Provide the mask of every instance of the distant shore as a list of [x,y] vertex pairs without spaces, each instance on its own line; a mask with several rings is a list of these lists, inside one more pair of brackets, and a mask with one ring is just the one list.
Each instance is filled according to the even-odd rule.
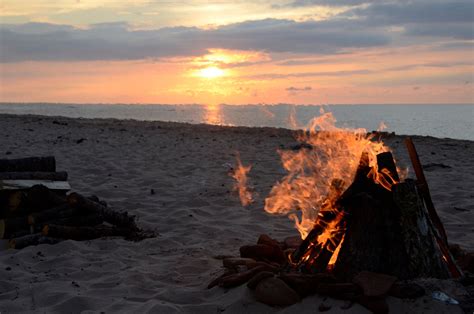
[[321,106],[313,105],[292,105],[288,104],[262,105],[169,105],[151,104],[147,105],[135,104],[59,104],[37,103],[12,104],[0,103],[0,114],[31,114],[49,116],[58,116],[76,118],[100,118],[133,119],[140,121],[163,121],[182,122],[195,124],[204,123],[208,124],[256,127],[284,127],[294,129],[294,124],[289,122],[292,115],[296,118],[299,126],[303,126],[314,117],[320,115],[320,108],[333,113],[339,127],[364,128],[369,131],[378,130],[382,121],[387,127],[386,131],[401,134],[413,134],[446,138],[474,140],[474,129],[472,125],[472,117],[474,113],[474,105],[439,104],[433,105],[326,105]]
[[[242,245],[255,242],[259,234],[266,233],[278,239],[298,234],[288,217],[270,216],[263,211],[263,202],[270,189],[284,174],[277,150],[297,144],[291,130],[266,127],[232,127],[171,122],[53,117],[49,116],[0,114],[0,159],[52,155],[56,157],[58,170],[68,171],[72,190],[88,195],[95,194],[115,208],[127,210],[138,217],[138,225],[158,231],[159,237],[135,243],[113,238],[83,242],[65,241],[56,245],[43,245],[22,250],[0,252],[0,312],[62,312],[88,310],[111,312],[213,312],[222,311],[256,313],[278,311],[255,301],[244,286],[226,292],[218,287],[206,291],[207,283],[221,272],[222,261],[216,257],[226,255],[238,255],[238,248]],[[474,141],[435,138],[428,136],[412,136],[423,164],[435,206],[448,234],[449,242],[474,251]],[[248,181],[255,191],[256,202],[244,209],[232,191],[233,180],[228,174],[238,152],[244,165],[252,165]],[[460,308],[435,301],[428,295],[415,301],[388,300],[393,312],[462,313]],[[392,149],[400,166],[411,166],[403,142],[404,136],[385,134],[384,140]],[[288,312],[313,312],[323,300],[321,296],[313,296],[287,309]],[[447,293],[456,298],[456,285],[450,281],[429,280],[429,286]],[[361,306],[355,305],[346,313],[365,313]],[[337,309],[342,301],[328,300]]]

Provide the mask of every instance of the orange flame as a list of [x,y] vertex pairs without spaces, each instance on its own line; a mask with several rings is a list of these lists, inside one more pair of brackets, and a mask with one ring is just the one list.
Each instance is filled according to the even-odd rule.
[[234,190],[238,192],[241,203],[243,206],[247,206],[253,203],[253,198],[252,193],[249,189],[247,185],[247,179],[248,181],[247,173],[251,170],[251,166],[244,166],[241,162],[240,158],[238,157],[236,158],[237,164],[234,171],[230,174],[236,181],[234,184]]
[[[386,172],[378,173],[376,155],[390,150],[379,140],[374,140],[375,134],[368,135],[365,129],[359,129],[339,128],[335,126],[336,120],[332,114],[321,111],[321,116],[314,118],[304,130],[297,137],[298,141],[310,145],[313,149],[303,148],[297,151],[279,151],[284,168],[288,173],[282,180],[274,185],[265,201],[265,211],[274,214],[288,214],[289,218],[293,220],[303,240],[313,228],[321,210],[336,211],[334,204],[340,194],[331,192],[331,188],[334,182],[340,182],[340,186],[347,188],[353,181],[362,153],[367,153],[369,162],[368,166],[372,168],[369,175],[375,182],[390,190],[392,185],[396,181]],[[336,233],[341,231],[336,229],[337,219],[332,226],[325,226],[325,232],[316,240],[322,245]],[[329,244],[331,252],[337,248]]]

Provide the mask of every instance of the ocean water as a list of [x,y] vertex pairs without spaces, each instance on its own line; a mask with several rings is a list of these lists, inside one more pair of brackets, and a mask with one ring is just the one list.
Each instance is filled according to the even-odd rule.
[[299,125],[305,125],[314,117],[320,115],[320,109],[333,112],[339,126],[358,128],[364,128],[369,131],[377,129],[382,121],[387,127],[385,131],[409,135],[425,135],[437,137],[474,140],[474,105],[457,105],[453,104],[439,105],[329,105],[323,106],[267,105],[156,105],[118,104],[52,104],[34,103],[24,104],[0,103],[0,113],[93,118],[107,118],[182,122],[255,127],[264,126],[273,127],[294,128],[289,118],[293,110]]

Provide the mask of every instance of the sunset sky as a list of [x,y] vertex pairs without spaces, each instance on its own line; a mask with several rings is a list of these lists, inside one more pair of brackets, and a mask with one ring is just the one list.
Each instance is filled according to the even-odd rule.
[[474,103],[474,5],[472,0],[462,1],[420,0],[416,1],[324,0],[253,1],[247,0],[187,0],[181,1],[133,0],[0,0],[0,102],[136,103],[225,103],[229,104],[286,103],[305,104]]

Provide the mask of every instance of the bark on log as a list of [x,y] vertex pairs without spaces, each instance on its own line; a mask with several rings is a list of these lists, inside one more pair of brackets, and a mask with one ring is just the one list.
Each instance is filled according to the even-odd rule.
[[63,226],[80,227],[82,226],[91,227],[97,226],[103,223],[103,218],[93,213],[94,214],[83,215],[79,216],[67,217],[59,219],[53,220],[49,223],[51,224]]
[[56,164],[54,156],[49,156],[47,157],[34,157],[18,159],[0,159],[0,172],[14,172],[35,171],[56,172]]
[[79,210],[71,207],[67,204],[64,204],[59,206],[39,212],[34,213],[18,217],[4,219],[0,220],[0,239],[18,237],[36,232],[40,232],[44,224],[50,223],[62,225],[94,225],[102,223],[103,219],[96,214],[85,214]]
[[99,238],[103,237],[122,236],[128,236],[131,231],[123,228],[110,227],[106,226],[84,227],[79,227],[63,226],[50,224],[43,227],[42,234],[46,236],[57,238],[70,239],[79,241],[86,240],[90,240]]
[[30,224],[42,224],[50,222],[54,220],[77,216],[88,213],[75,208],[73,208],[68,204],[63,204],[58,206],[28,215],[28,220]]
[[118,212],[106,207],[99,203],[97,203],[77,193],[72,193],[68,195],[67,200],[72,207],[82,209],[90,212],[94,212],[103,217],[104,221],[105,221],[114,225],[121,228],[125,228],[131,231],[138,231],[139,229],[135,222],[135,216],[128,215],[128,212]]
[[33,172],[0,172],[0,180],[42,180],[63,181],[67,181],[68,177],[68,173],[63,171],[61,172],[43,172],[37,171]]
[[0,220],[0,239],[5,239],[9,238],[17,232],[22,230],[27,231],[31,230],[30,229],[30,225],[28,219],[28,217],[24,216],[22,217],[21,217],[5,219]]
[[66,199],[65,197],[54,192],[46,187],[42,185],[36,185],[27,190],[25,200],[25,206],[32,211],[39,211],[66,203]]
[[0,218],[4,218],[13,216],[21,207],[21,205],[24,200],[25,196],[25,192],[20,190],[13,191],[9,190],[0,190]]
[[0,218],[8,218],[22,216],[32,212],[37,212],[66,203],[66,197],[55,192],[42,185],[35,185],[28,189],[24,190],[10,190],[0,191]]
[[360,193],[351,198],[351,201],[346,210],[350,213],[344,239],[336,262],[334,271],[337,276],[350,281],[354,275],[364,270],[383,273],[391,273],[391,265],[388,263],[391,259],[388,248],[391,244],[387,239],[388,227],[386,222],[390,220],[389,215],[390,209],[383,204],[366,193]]
[[376,200],[376,195],[360,194],[358,199],[353,199],[349,208],[350,218],[343,243],[334,270],[335,274],[345,279],[350,279],[359,272],[363,270],[393,275],[401,279],[410,279],[421,277],[450,278],[450,273],[432,229],[431,223],[413,181],[407,179],[406,182],[394,185],[391,194],[394,200],[390,200],[383,197]]
[[43,244],[55,244],[63,240],[60,239],[44,236],[40,233],[36,233],[36,234],[27,235],[22,237],[11,239],[8,243],[8,247],[12,249],[22,249],[28,246]]
[[454,272],[458,272],[449,251],[445,255],[438,244],[433,226],[420,198],[414,181],[408,179],[404,181],[406,182],[395,185],[393,191],[394,202],[401,211],[401,219],[400,224],[403,226],[401,230],[403,238],[401,240],[404,244],[409,259],[406,271],[411,278],[417,277],[427,277],[450,278],[450,266],[455,268]]

